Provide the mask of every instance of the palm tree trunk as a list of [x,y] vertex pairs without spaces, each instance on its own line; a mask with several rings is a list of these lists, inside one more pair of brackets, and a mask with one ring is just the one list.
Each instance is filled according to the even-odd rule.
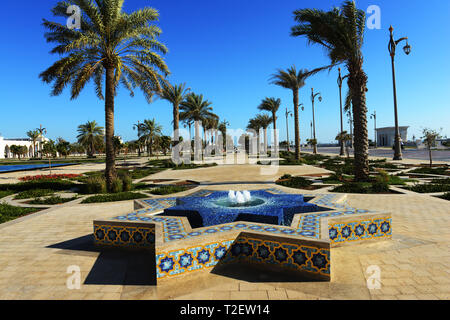
[[355,181],[367,181],[369,177],[368,144],[367,116],[366,95],[366,89],[367,77],[362,68],[362,60],[358,65],[353,68],[349,68],[350,76],[348,83],[352,94],[353,115],[354,135],[354,165]]
[[273,142],[274,146],[272,150],[277,154],[278,152],[278,141],[276,123],[276,114],[274,111],[273,116],[273,124],[274,136],[274,140]]
[[295,158],[296,160],[300,160],[300,152],[301,152],[300,148],[300,144],[299,123],[299,113],[298,109],[299,101],[299,95],[298,90],[293,90],[293,94],[294,112],[294,116],[295,126],[294,124],[295,130]]
[[115,93],[114,78],[114,68],[107,66],[106,69],[106,79],[105,110],[105,129],[106,151],[106,166],[105,175],[107,187],[109,193],[112,189],[112,184],[116,174],[115,169],[115,152],[113,143],[114,131],[114,97]]
[[268,127],[264,128],[264,153],[267,154],[268,145],[267,136],[267,128]]
[[430,146],[429,151],[429,156],[430,164],[430,168],[432,168],[432,151]]
[[200,138],[199,127],[199,122],[197,121],[194,122],[195,129],[195,133],[194,148],[195,156],[194,154],[194,159],[196,160],[200,160],[201,156],[200,155],[202,148],[202,143]]
[[179,140],[179,131],[178,133],[179,127],[179,105],[174,103],[173,108],[174,130],[174,146],[178,144]]
[[95,151],[94,142],[94,138],[92,138],[91,143],[91,155],[93,158]]

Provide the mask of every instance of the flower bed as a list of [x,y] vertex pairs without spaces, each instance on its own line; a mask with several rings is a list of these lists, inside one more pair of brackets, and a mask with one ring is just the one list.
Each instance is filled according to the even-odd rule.
[[48,180],[67,179],[71,179],[81,177],[81,175],[79,174],[55,174],[51,175],[43,175],[27,176],[19,178],[20,181],[31,181]]

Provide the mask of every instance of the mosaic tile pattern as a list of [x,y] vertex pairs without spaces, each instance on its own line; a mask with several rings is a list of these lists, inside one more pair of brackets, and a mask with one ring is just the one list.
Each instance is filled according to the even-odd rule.
[[94,243],[98,245],[129,247],[135,247],[142,248],[155,246],[155,230],[154,225],[150,225],[147,227],[139,226],[119,225],[102,223],[100,224],[94,224]]
[[369,219],[350,222],[329,224],[329,234],[330,242],[333,244],[348,242],[353,241],[358,241],[374,239],[387,237],[388,238],[392,236],[392,218],[388,217],[381,218]]
[[321,248],[299,243],[288,242],[284,242],[273,240],[267,240],[244,236],[240,236],[232,245],[229,251],[222,261],[228,263],[237,261],[241,261],[260,264],[269,264],[283,267],[298,271],[303,271],[327,277],[330,277],[330,252],[329,248]]
[[[160,222],[163,226],[163,238],[164,242],[172,241],[201,236],[207,234],[217,233],[234,230],[268,232],[283,235],[296,235],[316,239],[320,239],[320,220],[323,218],[368,213],[373,213],[373,211],[361,210],[350,207],[344,203],[336,203],[337,195],[331,194],[322,195],[318,194],[311,195],[305,194],[304,198],[315,198],[309,202],[320,206],[330,208],[330,211],[307,214],[301,217],[297,226],[290,227],[278,226],[261,226],[254,223],[244,222],[238,222],[230,225],[201,228],[190,231],[186,230],[180,218],[176,217],[154,217],[149,215],[175,205],[177,198],[173,197],[169,198],[150,199],[143,201],[150,206],[126,215],[115,217],[115,220],[140,222]],[[207,196],[215,191],[210,190],[201,190],[193,194],[200,196]],[[285,192],[275,188],[263,190],[270,193],[277,194],[285,194]],[[343,211],[334,212],[337,209]]]
[[238,239],[225,241],[176,250],[165,253],[160,253],[156,255],[156,265],[157,279],[177,276],[214,267],[219,263],[245,262],[263,264],[268,264],[301,272],[305,272],[322,276],[329,278],[330,274],[330,251],[326,248],[320,248],[299,244],[278,242],[273,240],[264,240],[247,237],[239,237]]
[[[149,216],[150,215],[175,205],[177,198],[173,197],[169,198],[151,199],[143,200],[150,207],[141,209],[127,215],[120,216],[113,218],[116,220],[134,222],[160,222],[163,227],[163,241],[167,242],[196,237],[208,234],[217,233],[235,230],[240,231],[252,231],[265,232],[283,235],[296,235],[309,238],[320,239],[321,235],[320,222],[322,218],[331,218],[333,217],[375,213],[375,211],[356,209],[349,206],[345,203],[337,203],[338,196],[334,194],[327,194],[323,195],[317,194],[311,195],[305,194],[304,198],[315,198],[309,202],[320,206],[330,208],[330,211],[306,214],[301,216],[296,226],[289,227],[268,225],[264,226],[248,222],[237,222],[232,224],[195,229],[191,231],[186,229],[180,217]],[[215,191],[210,190],[201,190],[194,193],[194,195],[203,196],[207,196]],[[263,190],[275,194],[284,194],[284,192],[275,188]]]
[[225,255],[227,251],[235,240],[227,240],[229,241],[224,241],[191,247],[172,251],[165,253],[158,253],[156,256],[156,267],[157,279],[175,276],[214,267]]

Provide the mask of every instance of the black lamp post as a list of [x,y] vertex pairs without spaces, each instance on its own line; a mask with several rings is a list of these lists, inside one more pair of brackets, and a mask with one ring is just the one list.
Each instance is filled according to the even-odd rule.
[[[340,100],[340,122],[341,128],[340,132],[342,133],[344,131],[343,128],[343,117],[342,98],[342,92],[341,92],[343,80],[349,76],[350,75],[347,75],[343,77],[341,75],[341,68],[339,68],[339,74],[337,82],[338,83]],[[340,144],[340,156],[344,156],[345,155],[344,150],[344,143],[341,139]]]
[[286,119],[286,123],[287,137],[287,141],[288,147],[287,145],[288,151],[289,153],[290,151],[290,146],[289,133],[288,120],[289,114],[292,118],[292,112],[287,110],[289,109],[286,106],[286,113],[285,111]]
[[409,55],[411,51],[411,47],[408,43],[408,38],[404,37],[394,41],[393,30],[394,30],[391,25],[389,29],[390,33],[390,40],[388,45],[388,49],[391,57],[392,67],[393,86],[394,100],[395,127],[394,157],[393,160],[402,160],[401,144],[401,140],[399,128],[398,123],[397,98],[396,91],[395,68],[394,58],[395,56],[396,47],[401,41],[405,40],[407,45],[403,48],[406,55]]
[[315,128],[315,119],[314,104],[315,98],[317,95],[320,103],[322,100],[321,93],[319,92],[315,94],[314,95],[314,90],[312,87],[312,91],[311,98],[312,102],[313,120],[313,138],[315,142],[314,145],[313,153],[316,154],[317,154],[317,144]]
[[377,147],[377,134],[376,117],[376,111],[374,111],[374,113],[369,116],[371,117],[369,118],[374,119],[374,130],[375,136],[374,135],[375,150]]

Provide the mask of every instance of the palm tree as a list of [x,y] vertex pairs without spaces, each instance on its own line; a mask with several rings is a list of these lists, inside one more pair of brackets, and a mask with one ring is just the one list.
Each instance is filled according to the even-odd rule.
[[348,131],[343,131],[337,135],[335,139],[341,143],[341,145],[345,146],[347,157],[351,156],[349,154],[348,146],[347,142],[352,140],[352,136],[351,135],[346,132]]
[[226,139],[227,125],[229,125],[229,123],[225,120],[223,121],[221,121],[218,126],[218,131],[220,131],[222,135],[223,140],[223,144],[222,148],[225,148],[226,146]]
[[271,78],[271,83],[280,86],[280,87],[292,90],[293,96],[294,109],[295,133],[295,156],[298,161],[300,158],[300,142],[299,119],[299,91],[305,84],[306,79],[312,75],[324,69],[325,68],[319,68],[309,71],[306,69],[302,69],[297,72],[296,66],[294,65],[285,71],[280,69],[277,70],[277,73],[273,74]]
[[350,141],[350,147],[353,148],[353,130],[352,111],[353,113],[352,104],[352,100],[350,95],[350,91],[347,91],[346,97],[345,100],[344,111],[347,115],[349,119],[349,122],[350,134],[352,138]]
[[268,126],[272,123],[273,119],[269,115],[263,114],[259,114],[255,118],[260,125],[261,127],[264,131],[264,151],[266,154],[268,150],[267,131]]
[[212,117],[217,117],[212,111],[211,103],[207,100],[203,100],[203,95],[198,95],[194,93],[189,93],[186,98],[180,105],[180,110],[182,111],[180,114],[180,119],[186,121],[194,121],[195,127],[195,146],[196,144],[195,153],[195,159],[199,159],[201,154],[201,145],[199,145],[200,139],[199,126],[199,122]]
[[157,123],[156,123],[155,119],[150,120],[146,119],[141,125],[142,125],[142,134],[141,138],[145,141],[145,143],[147,146],[147,151],[150,156],[153,156],[153,145],[155,141],[162,133],[162,126]]
[[294,11],[295,19],[299,24],[292,27],[291,36],[306,36],[309,42],[319,44],[326,50],[331,62],[331,67],[341,63],[345,63],[349,73],[348,84],[352,101],[353,109],[354,133],[354,151],[355,157],[354,161],[355,181],[365,181],[369,179],[368,144],[367,117],[366,95],[367,87],[367,76],[363,69],[363,62],[362,47],[364,38],[365,22],[365,11],[357,9],[354,1],[347,1],[339,8],[335,8],[327,12],[316,9],[305,9]]
[[66,159],[70,151],[70,143],[62,138],[60,137],[58,137],[56,143],[55,148],[56,146],[56,151],[58,152],[60,156],[64,156]]
[[[213,142],[213,136],[214,138],[213,132],[217,127],[219,122],[219,118],[216,114],[211,114],[204,119],[202,123],[203,125],[205,137],[205,145],[209,145],[209,141],[210,141],[212,145]],[[209,136],[206,135],[209,134]]]
[[440,133],[434,130],[426,128],[424,128],[423,131],[423,136],[421,137],[429,152],[430,169],[433,165],[432,162],[432,149],[435,145],[436,141],[436,139],[440,138]]
[[[115,167],[115,156],[113,143],[114,131],[114,119],[115,97],[120,83],[134,96],[134,91],[136,87],[142,90],[148,102],[150,103],[155,92],[160,92],[162,83],[169,72],[164,60],[158,55],[167,53],[167,48],[157,40],[162,31],[153,24],[159,17],[158,11],[148,7],[129,13],[123,11],[123,0],[105,0],[101,1],[75,0],[68,2],[62,1],[57,3],[52,11],[55,16],[67,17],[68,7],[76,4],[81,10],[81,28],[77,30],[72,30],[59,23],[49,21],[44,19],[43,25],[48,31],[45,35],[47,41],[57,44],[51,52],[64,56],[41,74],[40,78],[48,84],[53,83],[52,95],[60,95],[67,85],[71,85],[71,99],[77,98],[87,82],[93,80],[97,97],[101,100],[105,100],[106,153],[106,167],[105,174],[108,191],[112,190],[112,183],[116,174]],[[106,85],[103,93],[103,84]]]
[[159,140],[159,146],[165,157],[166,154],[167,156],[167,151],[170,149],[171,145],[171,137],[169,136],[161,136]]
[[33,157],[37,156],[36,155],[36,144],[37,140],[40,136],[40,134],[38,130],[31,130],[27,132],[27,136],[31,139],[33,146]]
[[250,118],[248,125],[247,124],[247,129],[251,129],[251,130],[255,131],[257,139],[257,152],[259,155],[260,151],[260,136],[261,122],[256,118],[252,118],[251,120]]
[[88,156],[94,156],[95,150],[95,145],[97,141],[103,139],[104,132],[104,128],[98,125],[95,120],[93,121],[89,121],[86,123],[78,126],[78,134],[77,138],[79,144],[86,146],[87,150],[89,146]]
[[160,96],[161,98],[168,101],[172,103],[173,107],[173,118],[174,140],[174,145],[178,144],[179,138],[179,108],[180,104],[185,98],[190,90],[190,88],[186,88],[186,84],[185,83],[176,85],[167,84],[163,84],[162,89]]
[[47,133],[47,132],[46,128],[43,128],[41,124],[39,128],[36,128],[36,130],[39,134],[40,142],[38,145],[38,152],[42,158],[42,149],[44,142],[43,135]]
[[276,122],[277,118],[276,114],[281,104],[281,99],[277,99],[272,97],[273,98],[265,98],[262,102],[258,107],[259,110],[267,111],[271,113],[272,115],[273,126],[274,134],[274,139],[273,143],[275,147],[275,153],[278,153],[278,139],[276,130]]

